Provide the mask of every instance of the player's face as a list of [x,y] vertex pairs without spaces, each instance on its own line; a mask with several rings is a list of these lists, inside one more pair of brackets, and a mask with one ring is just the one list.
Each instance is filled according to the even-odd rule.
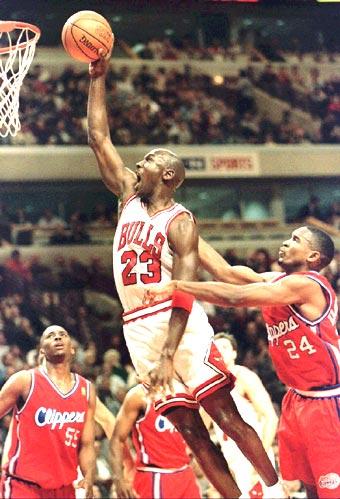
[[293,232],[290,238],[282,243],[279,252],[278,262],[283,269],[287,272],[291,272],[304,270],[306,267],[308,257],[313,253],[312,244],[312,235],[306,227],[301,227]]
[[233,348],[232,343],[226,338],[220,338],[215,341],[215,342],[218,349],[222,356],[225,363],[227,367],[233,364],[235,360],[236,356],[236,352]]
[[145,156],[141,161],[136,164],[136,169],[137,181],[135,185],[135,190],[138,195],[142,197],[149,198],[153,193],[156,187],[159,183],[162,176],[163,168],[164,167],[163,162],[156,150],[152,150],[147,154]]
[[41,340],[41,353],[45,356],[47,360],[58,357],[72,356],[74,350],[70,336],[66,330],[59,326],[51,326],[44,331]]

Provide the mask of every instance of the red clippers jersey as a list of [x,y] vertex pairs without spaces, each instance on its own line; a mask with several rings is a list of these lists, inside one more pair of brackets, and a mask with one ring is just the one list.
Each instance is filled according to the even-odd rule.
[[168,419],[163,416],[156,413],[152,404],[148,404],[145,415],[137,420],[134,427],[132,435],[133,443],[136,450],[136,469],[155,467],[163,469],[179,469],[188,465],[191,460],[186,451],[186,444],[180,433],[179,433]]
[[[267,330],[269,343],[269,350],[278,375],[282,382],[290,387],[302,390],[307,390],[340,384],[340,339],[336,327],[337,316],[338,312],[336,296],[330,284],[325,277],[314,271],[301,273],[320,284],[327,301],[327,305],[323,313],[318,319],[311,321],[302,316],[294,305],[263,307],[262,311]],[[285,278],[287,274],[282,274],[275,281]]]
[[6,466],[6,471],[11,475],[33,482],[46,489],[53,489],[69,485],[77,478],[78,453],[80,438],[83,430],[90,390],[89,382],[75,373],[75,384],[69,393],[63,394],[49,378],[45,371],[39,368],[31,370],[32,380],[29,394],[24,406],[19,410],[14,408],[8,464]]
[[167,283],[171,278],[173,254],[168,244],[167,236],[170,224],[179,214],[185,212],[192,216],[190,212],[178,203],[149,217],[146,207],[139,196],[131,196],[123,207],[115,233],[113,248],[113,266],[115,282],[119,297],[125,312],[137,309],[143,306],[143,298],[144,294],[143,285]]

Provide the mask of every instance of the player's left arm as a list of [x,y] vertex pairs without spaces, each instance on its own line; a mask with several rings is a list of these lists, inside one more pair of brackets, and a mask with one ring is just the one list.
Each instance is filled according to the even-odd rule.
[[91,384],[90,389],[90,393],[88,409],[86,415],[85,422],[80,442],[80,448],[78,456],[80,469],[84,478],[77,483],[77,488],[85,488],[85,495],[86,499],[93,498],[93,486],[95,478],[96,466],[96,456],[94,447],[95,435],[95,421],[96,397],[94,386]]
[[278,417],[276,413],[270,396],[259,377],[256,373],[245,367],[241,371],[241,367],[237,374],[237,378],[241,381],[245,396],[250,400],[258,416],[259,420],[261,420],[263,430],[260,436],[265,450],[268,451],[273,444],[276,434],[278,423]]
[[310,303],[311,315],[314,310],[318,313],[316,302],[313,298],[314,295],[320,296],[320,286],[315,282],[302,275],[293,274],[273,283],[254,283],[246,285],[237,285],[215,282],[199,282],[180,280],[174,280],[168,283],[164,286],[149,288],[146,293],[146,299],[150,302],[161,297],[171,295],[176,289],[193,295],[199,300],[206,301],[224,307],[262,306],[289,305],[293,304],[300,305]]
[[[198,261],[198,230],[195,222],[186,212],[178,216],[170,225],[168,236],[169,244],[173,252],[173,260],[172,279],[190,280],[196,279],[197,275]],[[156,388],[169,386],[172,391],[171,379],[173,376],[172,368],[174,356],[185,330],[190,312],[190,306],[182,308],[181,303],[175,304],[173,299],[173,307],[169,323],[168,333],[163,346],[160,361],[160,367],[152,371],[150,376],[151,388],[151,392]]]

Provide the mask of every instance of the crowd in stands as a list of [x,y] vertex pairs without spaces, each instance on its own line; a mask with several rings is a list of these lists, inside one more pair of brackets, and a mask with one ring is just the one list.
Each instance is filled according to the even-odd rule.
[[[254,143],[258,144],[287,143],[340,143],[340,106],[339,79],[336,74],[323,79],[321,62],[327,57],[315,52],[315,65],[308,69],[308,78],[300,68],[305,56],[300,52],[285,54],[276,49],[275,56],[268,55],[268,50],[252,47],[250,51],[235,41],[226,47],[216,40],[206,48],[197,48],[185,37],[180,44],[171,43],[169,39],[160,40],[152,39],[147,43],[137,45],[129,52],[135,56],[163,61],[155,71],[142,63],[133,71],[127,66],[113,64],[108,76],[108,107],[112,140],[118,145],[149,144],[231,144]],[[24,80],[20,93],[20,108],[22,128],[16,137],[1,140],[16,145],[48,144],[67,145],[87,143],[86,105],[88,92],[87,67],[82,72],[67,66],[57,78],[39,65],[34,65]],[[312,119],[321,120],[318,130],[313,132],[296,123],[291,112],[284,113],[281,122],[274,124],[258,106],[255,94],[256,88],[261,89],[269,95],[286,102],[294,109],[302,109],[310,114]],[[204,63],[200,72],[190,68],[190,60],[241,61],[239,76],[219,76],[215,78],[204,72]],[[182,60],[186,58],[188,63],[184,70],[172,69],[165,62],[171,60]],[[336,53],[330,53],[327,60],[335,63],[339,59]],[[272,64],[273,61],[282,61],[282,65]]]
[[50,208],[46,208],[43,212],[38,215],[30,215],[27,209],[20,208],[12,212],[5,203],[0,203],[0,246],[7,246],[13,244],[26,246],[34,243],[34,231],[40,231],[44,236],[44,241],[51,245],[68,245],[91,244],[91,236],[88,231],[95,228],[100,229],[113,227],[116,215],[111,209],[103,203],[99,202],[93,207],[92,212],[88,214],[84,211],[74,210],[67,219],[56,215]]
[[[287,44],[287,39],[283,45],[278,37],[263,38],[259,33],[251,35],[241,30],[236,38],[228,43],[224,43],[219,39],[215,38],[208,44],[199,44],[193,40],[193,36],[187,35],[179,39],[167,37],[160,38],[154,37],[144,43],[137,43],[131,49],[133,54],[142,59],[161,60],[201,60],[219,62],[245,62],[249,63],[266,61],[296,63],[312,62],[317,64],[339,62],[339,54],[334,46],[316,46],[311,50],[305,50],[300,40],[296,37]],[[123,42],[125,53],[129,54],[129,48]]]
[[[88,212],[76,209],[67,217],[62,217],[55,214],[51,208],[47,208],[41,213],[30,214],[26,208],[11,209],[4,203],[0,203],[0,247],[13,246],[13,245],[26,246],[37,244],[56,246],[63,245],[79,245],[94,244],[98,241],[105,230],[111,241],[116,219],[116,210],[114,205],[110,206],[100,201]],[[322,205],[318,196],[312,194],[307,203],[302,205],[296,212],[295,216],[288,220],[291,223],[308,221],[307,217],[311,217],[327,224],[333,234],[340,229],[340,200],[335,200],[326,208]],[[96,236],[94,241],[92,235]]]

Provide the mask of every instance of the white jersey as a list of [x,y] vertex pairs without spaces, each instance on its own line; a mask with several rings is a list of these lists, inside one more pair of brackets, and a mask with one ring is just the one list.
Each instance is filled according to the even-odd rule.
[[193,218],[192,214],[180,204],[176,203],[169,208],[158,212],[152,216],[148,214],[146,206],[138,196],[134,195],[124,204],[115,234],[113,246],[113,269],[116,288],[125,313],[143,307],[143,285],[158,284],[165,284],[171,280],[173,253],[169,246],[167,237],[171,222],[181,213],[187,213]]

